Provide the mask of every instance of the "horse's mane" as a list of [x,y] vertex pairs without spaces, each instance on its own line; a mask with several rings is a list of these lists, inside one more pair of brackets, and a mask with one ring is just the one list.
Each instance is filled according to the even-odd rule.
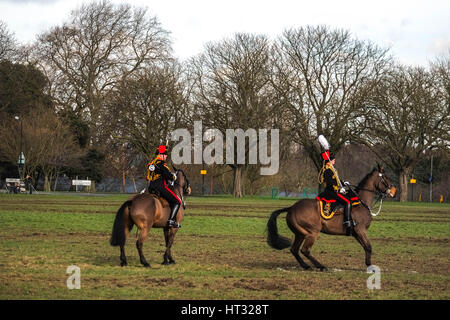
[[377,169],[375,168],[373,169],[372,170],[372,171],[367,174],[359,183],[356,188],[356,191],[359,191],[364,188],[365,184],[366,184],[368,179],[372,176],[375,171],[377,171]]
[[185,181],[186,179],[186,184],[189,185],[190,185],[190,183],[185,173],[182,169],[176,169],[175,167],[173,168],[177,170],[175,171],[181,172],[184,177]]

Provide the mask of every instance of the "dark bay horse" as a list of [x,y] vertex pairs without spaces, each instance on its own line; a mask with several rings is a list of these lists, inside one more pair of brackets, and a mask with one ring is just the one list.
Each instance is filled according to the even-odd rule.
[[[320,207],[319,201],[315,199],[302,199],[290,207],[274,211],[269,218],[267,225],[268,234],[267,239],[268,244],[273,248],[281,250],[291,246],[291,252],[304,270],[312,268],[302,260],[299,254],[299,249],[303,242],[301,253],[311,261],[315,266],[321,270],[326,270],[328,269],[324,266],[311,255],[311,249],[320,232],[333,235],[345,235],[346,231],[343,225],[343,214],[337,214],[328,220],[323,219],[319,211]],[[371,266],[371,258],[372,248],[366,232],[370,225],[372,218],[370,208],[377,192],[390,197],[395,197],[396,188],[390,183],[388,178],[384,174],[383,168],[379,166],[364,177],[355,190],[362,201],[362,204],[352,209],[352,216],[357,224],[354,228],[352,234],[357,241],[361,244],[365,251],[365,262],[367,266]],[[278,234],[277,223],[276,219],[281,213],[287,211],[286,220],[288,226],[295,236],[294,242],[291,244],[290,240]],[[364,203],[368,206],[361,205]]]
[[[127,266],[127,261],[124,248],[126,240],[134,225],[138,226],[139,232],[139,236],[136,242],[136,246],[140,257],[140,262],[146,267],[151,267],[145,258],[143,254],[143,244],[151,228],[163,228],[164,232],[166,247],[163,264],[165,265],[176,263],[171,254],[171,248],[178,228],[168,228],[167,221],[170,215],[170,208],[165,200],[159,199],[154,195],[147,193],[142,193],[134,196],[123,204],[117,212],[114,223],[110,243],[113,246],[120,246],[120,266]],[[176,170],[177,177],[173,189],[179,198],[184,200],[183,196],[190,194],[191,190],[189,182],[186,176],[182,170]],[[176,219],[180,224],[184,216],[184,205],[179,208]]]

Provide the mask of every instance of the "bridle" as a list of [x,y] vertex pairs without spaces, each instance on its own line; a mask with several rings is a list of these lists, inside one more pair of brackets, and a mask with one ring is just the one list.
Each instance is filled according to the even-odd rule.
[[380,202],[380,204],[377,212],[373,213],[371,208],[363,201],[361,199],[361,202],[369,211],[372,216],[377,216],[381,211],[383,201],[386,197],[390,195],[390,191],[394,185],[387,183],[382,172],[378,172],[379,179],[386,189],[384,190],[386,191],[381,191],[377,185],[375,185],[375,190],[366,189],[360,188],[357,190],[362,191],[366,191],[374,193],[377,198],[375,202],[376,203]]
[[377,185],[375,185],[375,190],[366,189],[362,188],[358,188],[358,191],[366,191],[374,193],[377,195],[381,195],[383,198],[388,196],[391,189],[392,189],[393,185],[388,183],[387,182],[384,177],[383,173],[379,172],[378,171],[378,175],[380,178],[381,183],[383,184],[386,189],[384,190],[386,191],[381,191]]

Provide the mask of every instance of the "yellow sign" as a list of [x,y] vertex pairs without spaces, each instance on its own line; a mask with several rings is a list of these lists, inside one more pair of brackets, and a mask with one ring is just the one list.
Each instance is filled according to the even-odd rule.
[[201,170],[200,174],[201,172],[201,175],[206,175],[207,174],[207,170]]
[[410,183],[413,184],[417,183],[416,182],[416,179],[410,179]]

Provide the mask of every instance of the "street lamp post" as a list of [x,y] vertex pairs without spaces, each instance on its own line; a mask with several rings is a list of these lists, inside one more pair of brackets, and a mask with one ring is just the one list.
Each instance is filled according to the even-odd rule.
[[20,152],[18,162],[19,174],[20,178],[23,178],[22,175],[23,168],[25,164],[25,157],[23,151],[23,121],[19,116],[15,116],[15,117],[16,120],[20,120],[20,128],[21,126],[20,135]]

